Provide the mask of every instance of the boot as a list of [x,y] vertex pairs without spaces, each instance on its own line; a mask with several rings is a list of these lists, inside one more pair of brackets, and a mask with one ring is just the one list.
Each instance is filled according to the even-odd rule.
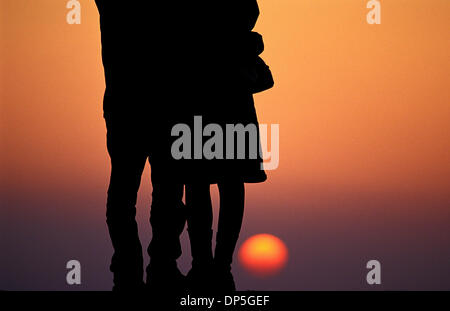
[[212,230],[201,232],[188,229],[191,247],[192,259],[192,267],[186,276],[188,290],[192,292],[206,292],[211,291],[211,286],[213,282],[212,276],[213,276],[212,236]]
[[233,275],[232,276],[231,268],[233,257],[234,252],[238,236],[225,236],[218,231],[216,242],[215,254],[214,259],[214,280],[215,278],[214,286],[216,292],[223,293],[227,293],[236,291],[236,287]]
[[218,293],[228,293],[236,291],[236,287],[235,283],[234,278],[231,271],[231,265],[224,265],[215,261],[213,270],[214,280],[214,290]]

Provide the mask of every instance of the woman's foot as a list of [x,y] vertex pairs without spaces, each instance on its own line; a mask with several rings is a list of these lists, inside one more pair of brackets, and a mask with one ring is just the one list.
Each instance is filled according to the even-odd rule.
[[231,266],[223,266],[215,265],[214,270],[214,290],[220,293],[225,293],[232,292],[236,291],[236,287],[235,283],[234,278],[231,272]]
[[202,266],[194,265],[188,273],[186,277],[186,282],[188,291],[191,292],[200,293],[198,292],[204,293],[211,292],[213,288],[214,281],[213,277],[214,277],[213,269],[212,268],[212,264],[206,264]]
[[212,230],[208,228],[200,231],[198,230],[193,230],[189,228],[188,231],[191,244],[192,266],[186,277],[187,287],[190,292],[212,292],[213,274],[213,262],[211,241],[212,239]]

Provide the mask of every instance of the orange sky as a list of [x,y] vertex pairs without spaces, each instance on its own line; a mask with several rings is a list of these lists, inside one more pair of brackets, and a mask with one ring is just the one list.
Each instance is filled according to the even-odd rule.
[[[412,191],[443,191],[449,184],[450,167],[448,143],[450,139],[449,37],[450,3],[445,0],[421,1],[383,1],[382,6],[382,25],[368,25],[365,20],[366,9],[363,1],[332,1],[260,0],[262,14],[256,30],[264,34],[267,48],[264,57],[274,72],[277,88],[257,96],[257,109],[262,123],[279,123],[281,131],[280,169],[269,174],[273,186],[287,190],[302,183],[326,184],[335,187],[371,187]],[[92,1],[82,1],[82,25],[68,25],[65,21],[66,7],[51,0],[32,1],[2,1],[2,126],[2,156],[11,182],[22,184],[45,171],[50,183],[98,183],[107,172],[103,125],[101,117],[101,99],[104,85],[101,62],[97,11]]]
[[[368,25],[366,21],[366,0],[260,0],[261,14],[256,30],[264,35],[266,47],[263,57],[271,67],[276,81],[276,88],[255,96],[260,123],[280,123],[280,167],[270,172],[268,183],[248,186],[248,207],[263,215],[276,209],[287,215],[295,208],[305,213],[326,213],[330,219],[335,215],[324,207],[341,195],[357,194],[428,199],[438,200],[444,207],[449,202],[450,170],[450,0],[408,0],[382,1],[382,25]],[[82,0],[82,25],[67,25],[65,1],[43,0],[1,0],[0,5],[0,171],[0,191],[12,196],[50,195],[56,191],[62,196],[94,196],[104,198],[109,175],[109,161],[106,151],[104,123],[102,117],[102,99],[104,88],[103,68],[101,62],[98,14],[93,1]],[[309,195],[324,204],[312,207],[299,204],[299,197],[307,201]],[[142,191],[149,193],[148,169]],[[348,207],[345,216],[357,217],[358,213]]]

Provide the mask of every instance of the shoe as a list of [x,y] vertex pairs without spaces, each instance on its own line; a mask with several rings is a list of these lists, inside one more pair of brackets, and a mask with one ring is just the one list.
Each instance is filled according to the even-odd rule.
[[231,266],[223,266],[215,265],[214,268],[214,290],[220,293],[227,293],[236,291],[236,287],[235,283],[234,278],[231,272]]
[[188,292],[200,293],[204,293],[213,292],[214,276],[213,270],[211,262],[210,264],[206,264],[202,266],[194,265],[188,273],[186,277],[186,282]]

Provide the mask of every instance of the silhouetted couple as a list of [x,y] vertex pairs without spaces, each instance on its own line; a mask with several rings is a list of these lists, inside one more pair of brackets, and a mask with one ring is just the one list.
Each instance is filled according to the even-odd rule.
[[[131,290],[144,288],[143,254],[135,218],[137,194],[143,170],[148,158],[150,163],[153,188],[150,220],[153,234],[148,250],[150,263],[146,270],[146,285],[153,290],[230,291],[236,289],[230,267],[240,231],[244,212],[244,183],[262,182],[266,179],[260,154],[255,157],[249,156],[252,139],[256,139],[259,147],[259,130],[256,137],[246,135],[245,158],[224,159],[188,158],[175,160],[171,146],[176,139],[172,131],[175,124],[185,124],[193,128],[194,116],[201,116],[204,124],[214,124],[224,128],[227,124],[258,125],[252,94],[273,87],[271,72],[259,56],[264,48],[261,36],[252,30],[260,13],[256,0],[201,1],[142,1],[136,2],[105,0],[96,0],[100,15],[102,53],[106,84],[104,99],[104,113],[107,129],[107,146],[111,161],[111,174],[107,203],[107,223],[114,250],[111,267],[114,277],[114,290]],[[187,222],[192,252],[192,268],[185,278],[178,269],[176,261],[181,255],[180,236]],[[212,249],[212,209],[210,191],[210,184],[218,184],[220,196],[219,222],[214,255]],[[236,142],[231,145],[223,138],[224,153],[240,148]],[[184,190],[186,206],[182,201]]]

